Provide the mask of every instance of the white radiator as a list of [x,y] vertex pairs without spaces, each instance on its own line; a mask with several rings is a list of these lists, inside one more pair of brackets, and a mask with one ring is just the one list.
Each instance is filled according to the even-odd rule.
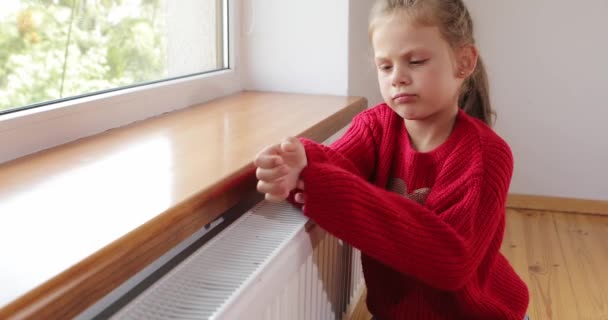
[[304,319],[342,319],[359,297],[364,287],[360,261],[360,253],[343,243],[308,221],[299,210],[286,203],[278,204],[262,202],[238,219],[112,317],[116,319]]

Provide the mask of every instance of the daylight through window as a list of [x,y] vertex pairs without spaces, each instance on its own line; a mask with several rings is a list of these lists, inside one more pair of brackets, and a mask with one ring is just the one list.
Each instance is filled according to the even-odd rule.
[[225,21],[226,0],[3,0],[0,6],[0,114],[82,96],[227,68],[228,64]]

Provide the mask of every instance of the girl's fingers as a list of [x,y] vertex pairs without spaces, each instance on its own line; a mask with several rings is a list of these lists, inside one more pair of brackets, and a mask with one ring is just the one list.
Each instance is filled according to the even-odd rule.
[[[297,138],[288,138],[281,144],[274,145],[264,148],[256,157],[254,164],[256,167],[256,177],[259,179],[257,187],[258,191],[265,194],[265,198],[269,201],[278,202],[285,200],[289,195],[291,190],[295,188],[304,189],[304,185],[302,181],[297,182],[297,176],[306,165],[307,161],[304,146]],[[304,203],[305,199],[303,194],[297,196],[297,201]]]
[[273,144],[275,145],[270,145],[262,149],[256,156],[256,158],[262,155],[278,155],[280,152],[281,151],[280,144]]
[[284,162],[295,168],[302,169],[307,166],[307,162],[306,151],[304,146],[302,142],[296,138],[290,137],[285,140],[279,147],[279,153],[282,157]]
[[293,152],[297,151],[297,143],[298,143],[297,139],[293,137],[288,137],[290,138],[285,139],[285,141],[281,143],[280,147],[283,152]]
[[266,147],[256,155],[254,163],[257,167],[261,167],[266,168],[275,166],[283,163],[282,159],[280,156],[281,148],[279,144]]
[[256,171],[256,177],[260,180],[266,181],[269,182],[274,181],[281,178],[285,176],[289,173],[289,168],[283,165],[270,169],[257,168]]
[[286,197],[269,194],[265,194],[265,199],[270,202],[281,202],[285,200],[286,198]]
[[302,193],[297,193],[294,198],[297,203],[301,204],[305,204],[305,195]]
[[277,155],[260,155],[254,160],[254,165],[259,168],[267,169],[271,169],[281,165],[284,163],[282,157]]
[[261,193],[269,194],[278,196],[282,196],[286,197],[289,193],[282,185],[281,183],[270,183],[260,180],[257,185],[257,190]]

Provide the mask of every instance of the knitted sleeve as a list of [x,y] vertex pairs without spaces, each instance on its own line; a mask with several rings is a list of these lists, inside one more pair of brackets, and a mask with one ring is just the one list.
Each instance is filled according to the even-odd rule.
[[[463,287],[480,264],[505,214],[505,201],[512,170],[512,160],[510,152],[496,152],[487,167],[496,169],[487,174],[469,176],[459,188],[450,187],[451,192],[445,192],[450,204],[441,212],[436,212],[400,195],[377,187],[328,161],[322,149],[310,145],[306,148],[310,163],[301,174],[306,186],[306,205],[305,214],[330,233],[354,246],[366,254],[401,272],[416,278],[434,287],[445,290],[456,290]],[[436,193],[442,190],[432,190]]]
[[[354,174],[366,180],[368,180],[373,173],[375,166],[376,150],[375,152],[376,145],[372,131],[372,121],[366,113],[361,113],[355,117],[347,131],[329,147],[317,143],[309,139],[299,138],[306,148],[314,147],[320,152],[324,154],[324,161],[325,161]],[[301,204],[296,203],[295,198],[295,194],[302,191],[298,189],[290,191],[287,201],[300,208]]]
[[307,139],[300,139],[306,147],[312,145],[319,149],[325,156],[324,160],[367,180],[372,174],[375,167],[376,145],[372,132],[373,122],[366,113],[361,113],[354,118],[350,126],[343,136],[336,141],[329,147],[321,145]]

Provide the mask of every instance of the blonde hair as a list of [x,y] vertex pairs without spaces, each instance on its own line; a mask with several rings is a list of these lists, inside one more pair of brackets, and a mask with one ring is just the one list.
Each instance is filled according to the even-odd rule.
[[[406,13],[415,23],[426,26],[437,26],[445,40],[455,49],[469,44],[474,45],[475,41],[473,34],[473,23],[469,11],[461,0],[377,0],[371,10],[369,28],[369,35],[371,40],[376,23],[378,19],[400,13]],[[458,99],[458,105],[468,114],[481,120],[487,124],[492,126],[494,113],[491,107],[487,74],[481,57],[479,57],[474,72],[464,83]]]

